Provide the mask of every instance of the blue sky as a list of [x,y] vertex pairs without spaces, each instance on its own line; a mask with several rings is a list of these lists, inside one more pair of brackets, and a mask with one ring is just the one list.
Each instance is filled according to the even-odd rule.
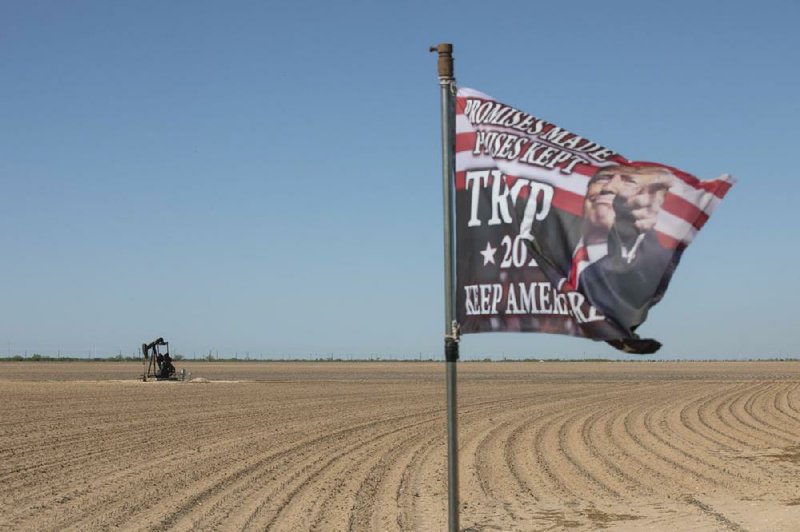
[[[799,354],[800,322],[796,316],[798,245],[795,126],[799,122],[800,6],[795,2],[572,2],[568,3],[520,2],[80,2],[8,1],[0,7],[0,353],[132,354],[143,341],[164,335],[179,352],[266,355],[441,355],[443,310],[439,106],[436,58],[427,48],[442,41],[454,43],[458,84],[472,87],[606,145],[632,159],[664,162],[708,179],[728,171],[740,180],[686,253],[663,302],[656,306],[639,332],[663,341],[661,357],[773,357]],[[464,357],[613,356],[615,351],[599,342],[549,335],[489,334],[467,336],[461,344]]]

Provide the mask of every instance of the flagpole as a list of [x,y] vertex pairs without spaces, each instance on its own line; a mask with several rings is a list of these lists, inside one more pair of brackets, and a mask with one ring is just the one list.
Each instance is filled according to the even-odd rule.
[[444,285],[445,307],[445,351],[446,375],[448,451],[448,532],[459,532],[459,502],[457,409],[457,361],[459,357],[458,328],[455,316],[454,279],[453,271],[454,243],[453,216],[452,217],[455,138],[454,101],[455,83],[452,52],[452,44],[442,43],[429,50],[438,52],[438,73],[441,95],[442,164],[444,218]]

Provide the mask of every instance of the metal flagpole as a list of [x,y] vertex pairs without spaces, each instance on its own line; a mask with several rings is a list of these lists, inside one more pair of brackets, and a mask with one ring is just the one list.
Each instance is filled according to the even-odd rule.
[[452,51],[452,44],[443,43],[429,50],[438,52],[438,73],[441,95],[442,168],[444,215],[444,284],[445,306],[445,350],[447,397],[448,461],[448,532],[459,532],[459,503],[457,410],[457,362],[459,355],[458,325],[455,319],[454,277],[453,272],[454,255],[453,218],[452,214],[455,137],[454,102],[455,84]]

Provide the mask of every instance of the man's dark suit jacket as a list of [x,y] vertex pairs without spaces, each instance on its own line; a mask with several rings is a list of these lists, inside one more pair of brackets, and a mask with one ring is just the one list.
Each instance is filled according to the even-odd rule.
[[647,233],[635,252],[633,260],[629,262],[623,258],[620,242],[611,235],[607,256],[588,266],[582,273],[579,280],[579,288],[589,299],[592,304],[605,315],[629,330],[635,330],[646,318],[649,308],[661,299],[680,255],[661,246],[654,232]]

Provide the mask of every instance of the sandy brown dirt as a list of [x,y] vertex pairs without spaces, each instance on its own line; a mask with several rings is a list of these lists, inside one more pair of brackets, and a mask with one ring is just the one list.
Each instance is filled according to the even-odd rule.
[[[205,383],[139,382],[141,364],[88,362],[84,363],[0,363],[0,530],[174,529],[365,530],[445,530],[447,511],[444,363],[178,363]],[[459,365],[461,529],[476,530],[797,530],[800,519],[800,362],[732,363],[463,363]]]

